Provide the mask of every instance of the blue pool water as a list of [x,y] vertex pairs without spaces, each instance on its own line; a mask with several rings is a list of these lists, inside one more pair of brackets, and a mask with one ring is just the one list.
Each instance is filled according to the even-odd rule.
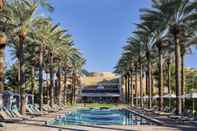
[[125,109],[80,109],[64,115],[64,116],[60,118],[56,118],[56,119],[49,122],[50,125],[136,125],[153,124],[148,121],[140,117]]

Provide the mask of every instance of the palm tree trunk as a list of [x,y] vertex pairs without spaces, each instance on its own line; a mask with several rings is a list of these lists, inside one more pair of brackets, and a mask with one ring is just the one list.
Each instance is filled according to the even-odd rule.
[[19,37],[19,53],[20,51],[19,56],[19,76],[20,76],[19,81],[20,95],[21,97],[20,101],[21,99],[20,106],[20,111],[22,115],[25,114],[26,110],[26,105],[25,107],[26,101],[24,92],[25,86],[24,82],[25,84],[24,67],[24,58],[23,47],[24,39],[23,37]]
[[5,55],[4,57],[4,51],[5,47],[0,47],[0,92],[1,94],[4,90],[4,70],[5,72],[4,66],[5,60],[4,59]]
[[[155,90],[154,89],[154,81],[153,68],[152,70],[153,65],[151,63],[151,72],[150,70],[151,77],[150,75],[151,79],[152,91],[151,95],[153,96]],[[152,102],[153,102],[153,101],[152,100]]]
[[130,92],[131,96],[130,94],[131,98],[131,102],[130,103],[132,107],[134,102],[133,97],[133,78],[132,71],[131,69],[130,82]]
[[4,8],[5,2],[5,0],[0,0],[0,10]]
[[72,80],[71,91],[70,102],[71,106],[73,104],[74,96],[74,90],[75,86],[74,73],[72,73]]
[[42,111],[43,101],[43,49],[42,44],[40,48],[39,61],[39,99],[40,97],[39,106],[40,110]]
[[143,71],[141,61],[140,64],[140,107],[143,108]]
[[145,71],[145,90],[144,95],[146,96],[147,95],[149,91],[148,86],[148,71],[149,70]]
[[152,66],[149,60],[148,61],[148,70],[147,74],[148,80],[147,82],[148,86],[148,93],[149,97],[148,102],[148,108],[151,109],[152,107],[152,87],[153,89],[152,84]]
[[49,75],[50,74],[46,73],[46,80],[47,94],[47,104],[51,103],[50,102],[50,88],[49,79]]
[[58,85],[59,89],[58,94],[58,105],[60,105],[62,103],[63,99],[63,91],[61,83],[61,68],[59,63],[58,68]]
[[50,65],[49,69],[50,67],[50,103],[49,103],[51,107],[53,107],[54,101],[54,78],[53,65],[53,55],[54,54],[50,53],[50,60],[49,61]]
[[175,43],[176,41],[175,48],[176,48],[175,53],[175,57],[176,65],[175,63],[176,67],[176,113],[180,115],[181,113],[182,115],[182,107],[181,96],[180,98],[181,94],[181,52],[180,45],[180,41],[175,35]]
[[34,66],[32,66],[32,69],[31,74],[32,72],[31,76],[32,74],[31,78],[32,76],[31,81],[31,92],[33,96],[35,93],[35,85],[34,81],[35,75],[35,70]]
[[159,110],[162,111],[163,111],[163,106],[164,102],[163,97],[163,56],[161,50],[161,48],[159,48]]
[[168,83],[167,81],[168,85],[168,94],[171,94],[171,71],[170,64],[170,60],[168,60],[167,64],[168,68],[167,66],[168,70]]
[[148,99],[148,107],[149,109],[152,108],[152,81],[151,83],[152,79],[151,81],[152,77],[151,74],[152,76],[152,65],[150,61],[150,53],[147,45],[146,43],[147,48],[146,46],[147,51],[146,52],[146,56],[148,64],[147,63],[148,68],[147,66],[146,80],[146,84],[147,90],[146,90],[148,93],[149,98]]
[[[7,41],[3,42],[1,41],[0,46],[1,44],[0,49],[0,92],[1,94],[4,90],[4,69],[5,71],[4,67],[5,60],[4,56],[5,58],[4,53],[6,42]],[[4,0],[0,0],[0,11],[4,8],[5,2]]]
[[[181,78],[182,76],[181,81],[181,94],[182,96],[185,95],[185,78],[184,65],[184,53],[181,53]],[[185,103],[185,99],[183,96],[182,103],[182,109],[184,109]]]
[[64,78],[64,84],[63,97],[63,104],[65,104],[66,100],[66,96],[67,82],[67,73],[65,71]]
[[127,103],[127,85],[128,87],[127,80],[127,75],[125,75],[124,78],[125,90],[125,96],[124,94],[125,98],[125,103]]
[[128,86],[127,91],[127,95],[128,101],[127,102],[129,105],[130,101],[130,74],[128,72],[127,81],[127,85],[128,83],[127,88]]
[[135,97],[136,97],[135,101],[135,105],[138,106],[138,98],[137,100],[138,94],[138,65],[136,63],[135,72]]
[[73,80],[73,92],[72,103],[73,105],[73,102],[76,102],[76,74],[74,72],[73,77],[74,75]]

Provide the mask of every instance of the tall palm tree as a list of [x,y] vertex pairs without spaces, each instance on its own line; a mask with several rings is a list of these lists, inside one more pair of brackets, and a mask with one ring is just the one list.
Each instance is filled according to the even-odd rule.
[[[19,3],[24,2],[25,4],[25,0],[21,1],[17,0],[13,0],[9,1],[9,3],[5,0],[0,0],[0,15],[1,19],[0,20],[3,20],[0,23],[3,28],[0,28],[0,36],[2,41],[1,42],[2,45],[0,50],[1,56],[0,54],[1,58],[1,62],[0,71],[1,69],[0,78],[1,79],[0,86],[1,86],[0,89],[2,92],[3,88],[3,83],[4,71],[3,73],[4,67],[4,47],[2,42],[3,42],[4,39],[4,43],[7,37],[6,36],[7,34],[8,38],[11,33],[7,30],[11,28],[12,30],[15,27],[16,27],[16,25],[14,26],[12,22],[9,20],[11,20],[13,16],[11,15],[12,13],[10,12],[15,12],[17,11],[12,9],[14,9],[13,6],[14,3]],[[51,11],[53,11],[53,7],[48,3],[48,1],[39,0],[35,0],[34,2],[40,4],[46,8]],[[19,5],[17,9],[20,10]],[[15,21],[15,17],[16,18],[15,16],[13,20]],[[17,14],[20,16],[22,14]],[[15,8],[17,6],[16,4]],[[11,2],[11,7],[10,5]],[[23,7],[22,9],[24,9]],[[17,12],[19,13],[19,11]],[[6,21],[6,25],[5,23]],[[12,36],[11,37],[12,39]]]
[[59,56],[61,59],[61,67],[63,68],[64,74],[64,86],[60,86],[59,89],[59,95],[58,93],[59,97],[58,95],[59,101],[59,103],[65,104],[66,99],[66,95],[65,93],[67,86],[67,76],[70,71],[71,67],[70,64],[71,66],[71,60],[72,56],[75,52],[76,51],[71,45],[69,39],[70,41],[69,35],[67,35],[66,41],[62,42],[64,43],[62,48],[58,48],[58,52],[57,50]]
[[[142,79],[143,75],[142,77],[143,73],[143,66],[144,52],[144,48],[139,36],[137,35],[134,36],[129,38],[128,41],[129,44],[124,48],[125,52],[132,52],[135,57],[136,57],[134,61],[136,62],[136,66],[138,71],[139,69],[140,79],[140,106],[143,107],[143,98],[142,98],[144,93],[143,84],[143,77]],[[136,72],[136,75],[138,75],[138,72]],[[128,65],[130,64],[129,62]],[[137,87],[137,82],[136,85]],[[137,77],[136,79],[138,79]],[[137,88],[136,90],[138,90]]]
[[4,88],[4,51],[6,44],[7,39],[6,35],[5,35],[2,33],[0,33],[0,92],[3,92]]
[[72,77],[72,83],[73,81],[72,85],[73,89],[72,91],[72,95],[71,102],[76,101],[76,81],[78,80],[78,76],[81,72],[82,67],[85,63],[87,61],[83,58],[81,53],[76,49],[76,51],[73,55],[71,61],[72,66],[73,70]]
[[[19,71],[20,75],[19,80],[20,91],[21,99],[21,105],[20,110],[21,108],[21,113],[24,114],[25,110],[25,106],[24,85],[25,81],[24,74],[24,55],[23,51],[24,45],[25,39],[26,41],[28,31],[31,26],[33,14],[35,13],[37,7],[36,4],[29,1],[23,2],[25,1],[18,2],[20,1],[13,1],[10,5],[12,8],[13,13],[12,14],[13,22],[13,26],[14,24],[16,28],[15,28],[14,32],[18,38],[18,49],[19,50],[17,51],[21,53],[18,53],[19,67]],[[14,38],[14,41],[17,40],[17,38]],[[26,13],[23,12],[25,11]]]
[[4,75],[5,71],[4,73],[5,67],[4,69],[5,64],[4,66],[5,60],[4,62],[5,56],[4,56],[5,54],[4,53],[5,47],[9,40],[10,34],[13,28],[12,24],[11,23],[11,8],[10,8],[4,5],[6,4],[3,0],[1,1],[0,2],[0,46],[1,44],[0,49],[0,60],[1,58],[0,63],[0,91],[1,93],[4,89]]
[[113,72],[120,74],[121,74],[122,82],[122,83],[124,86],[125,87],[121,90],[123,95],[124,95],[123,99],[126,104],[128,99],[127,90],[128,83],[127,80],[128,69],[128,65],[129,57],[131,55],[129,55],[124,52],[119,60],[117,65],[115,67],[115,71]]
[[174,41],[175,47],[175,55],[176,75],[176,104],[177,114],[181,114],[182,112],[181,95],[181,44],[184,44],[184,40],[188,37],[191,37],[186,35],[187,32],[191,32],[190,30],[194,29],[196,25],[196,19],[195,14],[196,16],[196,1],[188,0],[159,0],[157,1],[153,0],[153,9],[149,10],[147,10],[147,15],[146,20],[151,21],[156,23],[160,23],[161,26],[166,26],[167,29],[169,29],[169,33],[171,34]]
[[12,41],[14,42],[12,43],[17,43],[13,41],[18,41],[16,48],[17,46],[18,48],[17,55],[19,63],[19,81],[21,101],[21,113],[24,114],[25,110],[25,96],[24,92],[25,84],[24,86],[25,81],[24,70],[24,46],[28,46],[23,44],[27,41],[33,25],[34,23],[34,15],[39,5],[37,2],[38,1],[21,0],[23,1],[14,0],[9,3],[11,7],[13,13],[12,14],[12,23],[15,27],[15,28],[13,32],[14,36]]
[[39,101],[40,110],[42,110],[43,100],[43,79],[44,63],[44,56],[47,51],[47,47],[48,49],[51,45],[50,43],[55,41],[52,39],[56,39],[53,37],[54,33],[55,28],[53,31],[54,26],[52,26],[50,19],[46,18],[38,18],[40,19],[35,19],[33,22],[33,26],[32,30],[34,30],[33,34],[32,32],[33,39],[36,39],[35,43],[37,44],[38,50],[37,48],[39,55],[38,59],[39,63],[39,89],[40,103]]
[[137,31],[135,31],[135,35],[136,34],[140,37],[141,43],[142,43],[144,47],[143,48],[145,51],[144,55],[145,55],[146,62],[147,76],[146,75],[147,79],[147,85],[149,97],[148,106],[150,109],[152,106],[152,94],[153,86],[151,80],[152,82],[152,63],[155,58],[154,53],[155,55],[155,52],[153,48],[155,41],[153,30],[153,26],[155,25],[148,23],[144,22],[140,24],[137,24]]

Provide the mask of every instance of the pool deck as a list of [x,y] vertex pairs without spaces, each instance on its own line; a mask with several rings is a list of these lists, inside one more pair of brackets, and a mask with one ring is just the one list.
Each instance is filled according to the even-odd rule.
[[[187,123],[178,123],[163,116],[150,116],[150,114],[143,113],[147,116],[160,121],[164,124],[162,125],[146,125],[140,126],[142,125],[124,126],[114,126],[116,125],[111,126],[107,126],[87,125],[83,125],[79,126],[75,125],[71,126],[72,125],[64,126],[50,126],[46,125],[44,121],[52,120],[53,119],[58,116],[63,115],[65,111],[66,112],[71,111],[71,109],[66,109],[66,110],[56,113],[51,113],[47,115],[41,116],[43,117],[36,117],[31,119],[34,121],[25,121],[13,123],[4,123],[5,126],[4,127],[0,127],[0,131],[197,131],[197,124],[189,122]],[[138,111],[137,109],[131,109],[134,110],[135,112],[139,112]]]

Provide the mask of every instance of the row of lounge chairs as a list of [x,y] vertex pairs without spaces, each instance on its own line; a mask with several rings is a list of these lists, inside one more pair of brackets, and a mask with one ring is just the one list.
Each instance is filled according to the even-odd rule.
[[191,110],[184,110],[182,115],[177,115],[175,114],[176,110],[175,108],[171,109],[169,107],[165,107],[163,111],[159,111],[159,110],[158,106],[152,106],[154,107],[150,109],[144,108],[135,108],[139,111],[141,111],[141,113],[146,113],[144,112],[149,113],[153,114],[151,115],[159,116],[157,115],[162,116],[166,116],[171,119],[176,121],[179,122],[191,121],[195,119],[194,117],[193,119],[192,112]]
[[[24,115],[26,116],[24,116],[20,114],[18,109],[17,108],[17,107],[12,108],[12,110],[10,110],[5,107],[0,108],[0,119],[1,117],[0,121],[3,122],[13,122],[27,120],[34,121],[34,120],[30,118],[32,117],[45,115],[52,112],[57,112],[63,109],[63,106],[53,105],[55,106],[51,108],[49,105],[44,105],[43,107],[43,111],[40,111],[37,104],[33,105],[31,104],[27,104],[29,105],[26,105],[27,114],[31,116]],[[46,121],[41,121],[44,122]]]

